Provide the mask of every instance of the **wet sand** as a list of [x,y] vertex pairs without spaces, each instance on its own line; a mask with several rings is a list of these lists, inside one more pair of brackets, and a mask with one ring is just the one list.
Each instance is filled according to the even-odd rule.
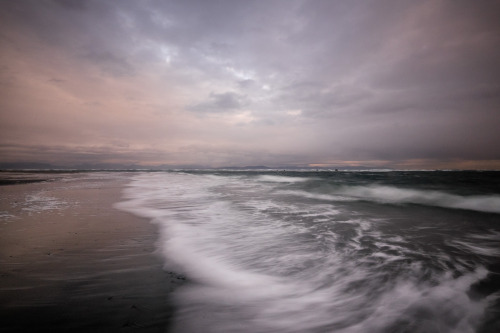
[[121,200],[121,192],[127,181],[125,174],[97,174],[89,174],[45,175],[52,180],[48,182],[26,182],[0,186],[0,298],[0,332],[35,332],[39,331],[68,332],[167,332],[173,310],[168,300],[169,294],[183,280],[182,276],[164,270],[161,258],[155,254],[155,242],[158,236],[156,226],[145,220],[113,208],[113,204]]

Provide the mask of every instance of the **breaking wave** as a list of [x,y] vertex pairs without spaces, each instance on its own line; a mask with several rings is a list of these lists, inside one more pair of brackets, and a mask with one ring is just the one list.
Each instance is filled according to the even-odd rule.
[[[471,289],[492,277],[489,264],[498,254],[496,243],[500,237],[500,231],[451,233],[456,228],[452,220],[438,232],[447,232],[447,238],[440,238],[434,229],[419,225],[403,224],[399,219],[391,230],[391,208],[384,204],[368,214],[362,214],[363,209],[373,209],[358,202],[366,201],[388,204],[417,204],[500,213],[499,196],[463,196],[437,191],[428,191],[376,185],[334,186],[314,177],[291,177],[262,174],[201,175],[184,173],[160,174],[145,174],[134,178],[125,194],[127,199],[116,207],[150,218],[159,227],[162,235],[157,245],[169,268],[185,275],[190,281],[174,293],[177,311],[173,332],[313,333],[332,332],[351,333],[422,332],[473,333],[485,323],[486,315],[500,294],[494,283],[480,296],[471,297]],[[475,262],[469,259],[476,256],[483,258]],[[379,215],[381,208],[387,215]],[[378,223],[386,216],[385,223]]]
[[500,195],[482,195],[464,196],[437,191],[420,190],[400,188],[388,186],[341,186],[337,188],[329,187],[329,192],[310,192],[298,190],[285,190],[280,193],[294,195],[321,200],[332,201],[350,201],[359,200],[390,204],[415,204],[457,209],[472,210],[481,212],[496,213],[500,213]]

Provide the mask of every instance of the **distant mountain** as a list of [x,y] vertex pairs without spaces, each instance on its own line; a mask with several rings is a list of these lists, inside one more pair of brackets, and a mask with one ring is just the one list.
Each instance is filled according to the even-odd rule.
[[30,162],[5,162],[0,164],[0,170],[83,170],[155,170],[184,169],[212,169],[209,167],[198,165],[169,165],[147,166],[132,164],[104,163],[87,163],[68,165],[70,164],[54,164]]
[[237,166],[225,166],[227,167],[213,168],[214,169],[220,169],[237,170],[241,170],[258,169],[271,169],[270,167],[264,166],[241,166],[243,167]]
[[73,165],[59,165],[46,163],[28,162],[7,162],[5,163],[0,163],[0,170],[159,170],[173,170],[177,169],[192,170],[196,169],[213,170],[221,169],[230,170],[319,170],[366,170],[377,169],[372,167],[360,166],[325,167],[297,166],[284,165],[280,166],[272,167],[260,165],[240,166],[211,167],[209,166],[189,164],[169,165],[165,164],[156,166],[147,166],[132,164],[104,163],[89,163]]
[[0,169],[5,170],[19,170],[26,169],[41,170],[45,170],[56,169],[56,166],[50,164],[44,163],[22,162],[8,162],[6,163],[0,163]]

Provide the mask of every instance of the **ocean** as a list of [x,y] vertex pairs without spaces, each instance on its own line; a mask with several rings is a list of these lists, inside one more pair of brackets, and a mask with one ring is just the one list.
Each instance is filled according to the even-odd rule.
[[187,281],[172,293],[176,310],[172,332],[287,332],[474,332],[487,333],[500,332],[500,173],[471,171],[404,172],[400,171],[375,172],[254,170],[240,171],[195,171],[147,172],[134,174],[117,208],[149,219],[159,227],[158,251],[164,258],[165,268],[183,275]]

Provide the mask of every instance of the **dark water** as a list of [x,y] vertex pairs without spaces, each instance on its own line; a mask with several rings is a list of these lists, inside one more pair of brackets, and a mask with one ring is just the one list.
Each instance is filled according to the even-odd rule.
[[189,281],[174,293],[177,310],[175,332],[500,332],[500,172],[289,172],[269,171],[221,172],[189,172],[142,173],[134,177],[126,192],[127,201],[119,204],[119,208],[151,218],[162,230],[159,247],[169,268],[186,275]]

